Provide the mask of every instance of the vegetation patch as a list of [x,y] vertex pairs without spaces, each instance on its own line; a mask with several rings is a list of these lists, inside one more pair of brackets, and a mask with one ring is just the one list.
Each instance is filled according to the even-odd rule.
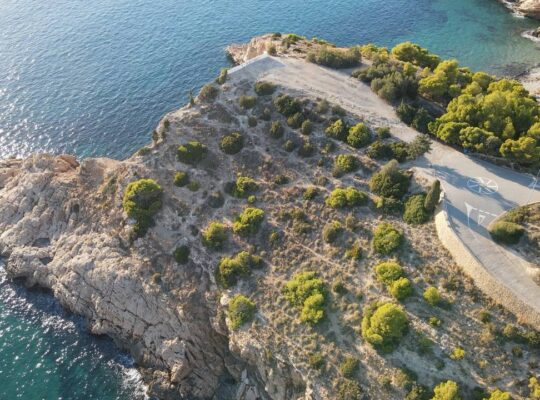
[[206,145],[205,145],[198,141],[191,141],[187,143],[179,146],[177,150],[177,157],[179,161],[191,165],[195,165],[201,161],[204,157],[208,151]]
[[403,234],[400,232],[389,223],[383,222],[377,226],[374,232],[373,245],[375,251],[383,255],[389,254],[395,251],[401,247],[404,241]]
[[187,185],[190,181],[188,173],[184,172],[185,171],[180,171],[175,173],[173,180],[174,185],[178,187],[182,187]]
[[493,239],[501,243],[508,244],[517,244],[526,231],[521,225],[512,222],[502,221],[497,221],[489,227],[489,231]]
[[326,293],[324,283],[321,279],[317,277],[316,273],[307,271],[295,274],[291,280],[286,283],[283,292],[285,299],[300,310],[300,321],[311,324],[316,324],[324,318],[324,309]]
[[328,67],[337,69],[342,68],[351,68],[360,65],[361,61],[361,55],[359,47],[352,47],[348,49],[338,49],[327,46],[321,46],[315,51],[308,53],[307,60],[314,63]]
[[275,92],[276,88],[277,87],[273,84],[269,82],[263,81],[256,81],[254,89],[257,95],[262,96],[267,96],[271,95]]
[[235,154],[241,151],[244,145],[244,136],[238,132],[233,133],[229,134],[222,137],[220,143],[220,149],[225,153],[231,155]]
[[228,313],[227,313],[230,323],[231,329],[235,330],[239,329],[243,325],[252,321],[256,312],[256,307],[255,303],[243,295],[237,293],[230,301],[228,307]]
[[253,235],[257,233],[264,219],[265,212],[258,208],[248,207],[240,214],[236,220],[233,225],[233,231],[238,234],[242,236],[246,236]]
[[124,193],[122,206],[129,218],[133,218],[135,221],[134,230],[138,236],[143,236],[146,232],[153,224],[153,216],[158,212],[162,205],[162,197],[163,191],[160,185],[154,179],[141,179],[136,181],[129,183]]
[[369,185],[372,192],[380,196],[391,198],[400,199],[407,193],[410,182],[409,177],[400,170],[396,161],[394,159],[382,167],[380,171],[376,173],[371,177]]
[[356,171],[359,167],[359,163],[358,159],[354,156],[349,154],[341,154],[335,157],[333,172],[334,176],[339,177],[347,173]]
[[202,235],[204,245],[212,249],[218,250],[222,249],[224,245],[228,238],[228,228],[223,224],[219,222],[213,221],[207,227],[203,232]]
[[366,205],[369,199],[368,195],[364,192],[360,191],[353,187],[348,187],[346,188],[340,188],[334,189],[326,199],[325,202],[327,205],[333,208],[339,208],[361,206]]
[[429,220],[430,216],[429,212],[425,208],[424,203],[425,205],[426,195],[424,194],[415,194],[417,195],[410,196],[405,203],[405,210],[403,216],[405,222],[416,225],[425,223]]
[[227,288],[236,284],[239,278],[247,276],[250,274],[252,268],[260,267],[262,261],[261,257],[252,255],[249,252],[243,251],[237,254],[233,257],[224,257],[220,260],[217,277],[221,285]]
[[376,348],[385,352],[389,352],[395,349],[406,332],[408,327],[408,317],[402,308],[396,304],[385,302],[378,302],[367,306],[364,310],[364,316],[362,320],[362,335],[365,340]]

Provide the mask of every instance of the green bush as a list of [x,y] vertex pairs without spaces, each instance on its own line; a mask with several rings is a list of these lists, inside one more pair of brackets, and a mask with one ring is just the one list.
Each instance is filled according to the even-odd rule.
[[309,119],[305,119],[307,120],[304,120],[301,126],[301,133],[304,135],[309,135],[312,133],[313,129],[313,124]]
[[360,65],[361,61],[361,56],[360,49],[356,46],[346,50],[333,48],[328,46],[321,46],[315,51],[309,53],[307,59],[308,61],[331,68],[351,68]]
[[284,95],[277,96],[274,100],[274,104],[279,113],[283,114],[287,117],[291,116],[299,112],[302,112],[302,107],[300,101],[290,96],[283,94]]
[[254,96],[241,95],[239,99],[239,104],[242,108],[247,109],[253,108],[255,105],[257,101],[257,98]]
[[396,281],[404,276],[404,272],[402,267],[396,262],[392,261],[384,262],[376,265],[375,269],[377,280],[389,286],[395,281]]
[[360,363],[359,360],[353,357],[348,357],[339,365],[339,370],[342,376],[346,378],[353,378],[356,373],[358,372]]
[[325,130],[325,134],[329,137],[337,140],[344,141],[347,139],[348,132],[348,128],[346,124],[342,119],[338,119],[328,126]]
[[139,180],[129,183],[124,193],[122,206],[128,217],[135,220],[134,230],[137,235],[141,236],[145,234],[149,227],[153,226],[153,216],[158,212],[162,205],[162,197],[163,191],[160,185],[154,179],[139,179]]
[[308,363],[310,367],[316,370],[321,370],[324,365],[325,361],[323,355],[320,353],[314,353],[309,356]]
[[315,146],[308,140],[304,140],[298,149],[298,155],[302,157],[309,157],[313,155],[315,151]]
[[397,345],[406,332],[408,325],[408,318],[405,312],[400,306],[386,302],[381,302],[370,305],[364,309],[364,315],[362,321],[362,335],[365,340],[376,348],[386,352],[392,351]]
[[456,382],[450,380],[441,383],[434,388],[434,395],[432,400],[461,400],[461,397],[459,395],[459,388]]
[[177,157],[179,161],[188,164],[195,165],[201,161],[204,157],[208,150],[205,145],[198,141],[191,141],[187,143],[179,146],[177,150]]
[[328,100],[322,99],[317,104],[315,108],[315,112],[319,114],[326,114],[328,111],[330,107]]
[[227,288],[235,285],[238,279],[249,275],[252,268],[258,268],[263,260],[259,256],[254,256],[245,251],[241,251],[233,257],[224,257],[220,260],[217,277],[220,284]]
[[337,221],[332,221],[324,225],[322,233],[324,241],[328,243],[332,243],[335,242],[343,230],[341,223]]
[[360,245],[361,244],[355,243],[346,251],[345,256],[353,260],[360,260],[362,257],[362,249]]
[[189,259],[190,250],[188,246],[186,245],[181,245],[175,249],[173,256],[174,256],[176,262],[180,264],[186,264]]
[[265,212],[258,208],[248,207],[240,214],[236,220],[233,225],[233,231],[238,234],[242,236],[255,235],[253,234],[257,233],[264,219]]
[[349,187],[345,188],[340,188],[334,189],[326,199],[325,201],[327,205],[333,208],[342,208],[347,207],[362,206],[367,204],[369,198],[367,194],[364,192],[359,191],[353,187]]
[[341,176],[347,173],[356,171],[359,167],[359,163],[358,159],[354,156],[349,154],[341,154],[335,157],[333,171],[334,176]]
[[456,347],[452,352],[449,357],[453,360],[460,360],[464,358],[466,353],[464,349],[460,347]]
[[400,199],[407,193],[409,185],[409,177],[399,170],[397,162],[393,160],[381,168],[381,170],[373,175],[370,180],[370,189],[376,194],[383,197],[391,197],[396,199]]
[[297,129],[301,127],[305,119],[304,115],[300,112],[298,112],[287,118],[287,125],[293,129]]
[[326,293],[323,281],[317,277],[316,272],[301,272],[294,275],[291,280],[286,283],[283,292],[285,299],[295,306],[301,309],[300,321],[311,324],[315,324],[321,321],[324,317],[324,306]]
[[273,183],[277,185],[284,185],[289,183],[289,179],[286,175],[280,174],[276,176],[275,176],[273,180]]
[[394,150],[391,144],[385,143],[380,140],[376,140],[369,146],[366,152],[369,157],[376,160],[388,160],[394,158]]
[[351,146],[355,148],[360,148],[366,146],[370,143],[372,138],[371,133],[369,129],[366,125],[362,123],[358,123],[350,128],[348,134],[347,139],[347,143]]
[[256,117],[254,116],[249,116],[248,119],[248,126],[251,127],[256,127],[258,125],[258,121]]
[[216,79],[216,83],[222,85],[226,82],[228,75],[228,70],[227,68],[223,68],[220,70],[220,74]]
[[276,88],[277,87],[273,84],[269,82],[263,81],[257,81],[254,88],[257,95],[262,96],[267,96],[271,95],[275,92]]
[[489,231],[493,239],[500,243],[509,244],[517,244],[525,232],[525,229],[521,225],[511,222],[501,221],[497,221],[489,227]]
[[413,294],[413,289],[409,279],[404,277],[402,277],[393,282],[389,287],[389,291],[391,295],[399,301],[403,300]]
[[430,216],[428,212],[424,207],[425,199],[426,196],[423,194],[418,194],[409,197],[405,203],[405,209],[403,217],[405,222],[409,224],[416,224],[414,225],[422,224],[428,221]]
[[424,207],[428,213],[433,213],[436,207],[439,202],[439,200],[441,192],[440,182],[439,180],[435,180],[431,186],[430,189],[427,194],[424,203]]
[[391,133],[390,128],[385,126],[386,127],[377,127],[375,130],[377,137],[382,140],[385,139],[389,138],[391,137]]
[[391,224],[383,222],[377,226],[374,233],[373,246],[376,252],[384,255],[389,254],[396,250],[400,248],[404,241],[403,234],[393,227]]
[[412,124],[417,112],[417,108],[403,101],[402,101],[398,107],[397,106],[396,112],[401,121],[408,125]]
[[282,137],[284,132],[284,128],[283,127],[279,121],[273,121],[270,128],[269,133],[272,138],[277,139],[281,138]]
[[416,44],[409,42],[405,42],[397,45],[393,48],[391,52],[394,57],[399,60],[405,62],[409,62],[422,68],[426,67],[433,70],[439,64],[441,60],[438,56],[431,53],[427,50],[423,48]]
[[381,197],[376,200],[376,209],[385,214],[400,214],[403,210],[403,205],[402,201],[393,198]]
[[228,307],[228,317],[231,325],[231,329],[236,330],[245,324],[253,320],[256,311],[256,307],[255,303],[246,297],[240,294],[236,294],[230,301]]
[[230,190],[230,194],[236,197],[241,198],[246,198],[258,191],[259,186],[257,182],[253,179],[249,177],[245,176],[238,176],[233,186]]
[[361,400],[363,397],[362,389],[358,382],[348,379],[340,379],[337,384],[337,391],[338,395],[337,400]]
[[431,305],[432,306],[436,306],[440,304],[442,300],[442,298],[437,288],[432,286],[430,286],[424,291],[423,296],[427,303]]
[[189,180],[189,176],[186,172],[180,171],[175,173],[174,177],[173,182],[175,186],[182,187],[188,184],[190,179]]
[[195,192],[199,190],[201,185],[200,184],[198,181],[192,181],[188,183],[187,187],[190,191]]
[[217,97],[219,93],[219,92],[218,88],[210,84],[206,84],[208,85],[203,86],[198,96],[200,100],[204,102],[209,103],[213,102]]
[[498,389],[494,390],[496,391],[491,392],[490,397],[485,400],[512,400],[512,396],[511,395],[509,392],[504,392]]
[[530,392],[529,396],[533,399],[540,399],[540,383],[538,379],[538,378],[534,377],[530,377],[528,386],[530,390]]
[[220,143],[220,149],[225,153],[231,155],[235,154],[241,151],[244,145],[244,138],[242,134],[238,132],[235,132],[230,134],[222,136]]
[[319,193],[317,187],[313,186],[310,186],[305,189],[303,193],[303,199],[306,200],[313,200],[318,194]]
[[404,162],[408,159],[410,159],[410,145],[406,143],[402,142],[394,142],[389,145],[391,146],[390,147],[392,152],[392,158],[399,162],[399,163]]
[[214,221],[208,225],[206,229],[202,232],[203,244],[208,247],[217,250],[222,249],[224,245],[228,238],[228,228],[224,224]]

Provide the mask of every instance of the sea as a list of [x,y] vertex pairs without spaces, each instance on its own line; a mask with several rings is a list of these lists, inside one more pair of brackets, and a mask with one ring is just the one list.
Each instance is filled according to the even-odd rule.
[[[150,133],[164,114],[185,104],[190,90],[196,90],[219,74],[219,69],[230,64],[223,49],[229,44],[248,41],[252,36],[270,32],[288,32],[325,39],[340,45],[372,43],[389,47],[407,40],[413,41],[446,58],[454,58],[473,69],[513,77],[540,63],[540,43],[524,38],[522,33],[540,24],[509,12],[495,0],[116,0],[0,0],[0,158],[23,157],[35,152],[72,153],[79,157],[102,156],[124,159],[150,141]],[[25,289],[20,282],[9,281],[0,265],[0,400],[22,399],[31,400],[144,399],[144,386],[131,359],[108,339],[90,335],[82,318],[67,313],[47,292]]]

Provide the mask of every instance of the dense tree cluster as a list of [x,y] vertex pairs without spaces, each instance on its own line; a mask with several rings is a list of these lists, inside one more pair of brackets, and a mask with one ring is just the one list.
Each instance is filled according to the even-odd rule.
[[134,231],[140,236],[144,235],[148,229],[153,223],[153,216],[158,212],[162,205],[162,197],[163,191],[160,185],[154,179],[142,179],[129,183],[124,193],[122,206],[128,217],[135,219]]
[[319,47],[318,49],[309,53],[307,57],[307,60],[314,63],[332,68],[349,68],[357,66],[361,63],[361,55],[360,48],[356,46],[346,49],[339,49],[324,45]]
[[387,302],[379,302],[367,306],[364,310],[364,315],[361,325],[362,335],[366,341],[378,349],[386,352],[391,351],[395,348],[405,333],[408,327],[408,317],[404,310],[399,306],[395,304]]

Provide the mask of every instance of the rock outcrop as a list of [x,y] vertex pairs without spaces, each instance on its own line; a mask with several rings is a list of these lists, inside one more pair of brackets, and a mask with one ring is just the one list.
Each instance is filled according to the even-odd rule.
[[531,18],[540,19],[540,0],[521,0],[516,3],[515,9],[519,12]]

